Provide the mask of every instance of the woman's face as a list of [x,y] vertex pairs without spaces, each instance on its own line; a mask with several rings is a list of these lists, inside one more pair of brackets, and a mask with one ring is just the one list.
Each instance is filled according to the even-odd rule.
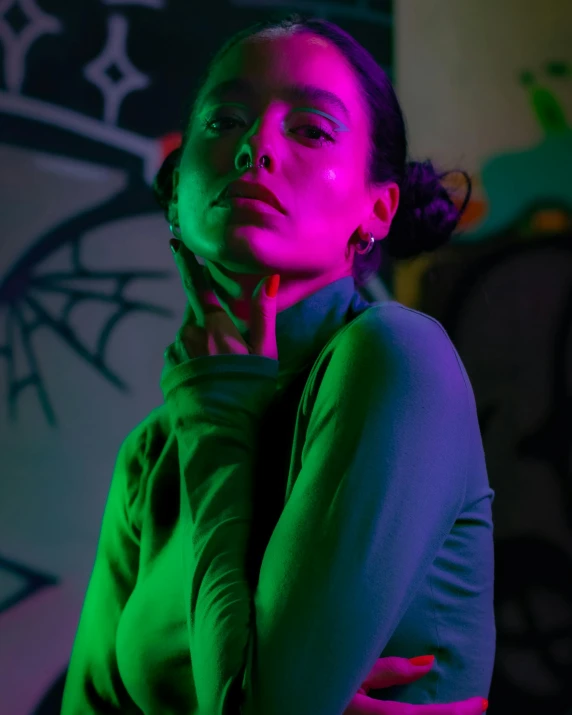
[[[255,38],[235,45],[213,71],[198,97],[180,167],[174,178],[174,201],[184,242],[197,255],[224,268],[244,274],[281,274],[281,290],[286,281],[321,276],[334,280],[352,273],[353,250],[348,252],[348,243],[360,225],[373,216],[376,199],[365,185],[369,125],[353,71],[337,48],[319,36],[278,34],[270,38]],[[212,204],[225,185],[243,176],[271,188],[285,211],[254,214]],[[333,93],[340,102],[293,92],[294,87],[316,88]],[[262,155],[268,155],[267,163],[260,169],[256,164]],[[253,168],[245,172],[246,158],[253,160]],[[226,90],[216,89],[224,81]]]

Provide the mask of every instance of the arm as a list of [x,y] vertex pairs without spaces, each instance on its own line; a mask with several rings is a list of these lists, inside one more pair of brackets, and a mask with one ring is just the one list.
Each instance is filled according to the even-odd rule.
[[243,571],[251,516],[252,456],[256,421],[263,412],[272,384],[272,366],[261,357],[225,355],[192,360],[176,368],[187,378],[178,382],[173,372],[167,402],[177,431],[182,478],[182,516],[185,532],[185,594],[190,612],[189,635],[200,713],[210,715],[236,712],[241,698],[244,715],[329,715],[343,712],[384,648],[454,522],[463,501],[466,480],[469,406],[467,388],[450,342],[439,325],[413,312],[389,314],[380,321],[380,308],[371,309],[347,327],[312,379],[319,380],[314,403],[304,408],[309,417],[305,443],[294,487],[268,544],[255,592],[251,594]]
[[130,521],[129,509],[133,497],[131,493],[139,482],[141,469],[135,457],[137,444],[134,431],[121,445],[112,478],[103,518],[95,561],[86,594],[72,651],[64,688],[61,715],[110,715],[117,713],[123,715],[141,715],[141,711],[133,702],[126,691],[119,675],[115,653],[117,625],[124,606],[135,584],[139,554],[139,542]]

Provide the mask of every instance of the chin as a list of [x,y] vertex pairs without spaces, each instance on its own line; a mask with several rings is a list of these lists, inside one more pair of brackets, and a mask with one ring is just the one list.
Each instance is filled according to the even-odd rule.
[[236,255],[235,251],[230,256],[228,251],[222,251],[212,258],[205,259],[210,263],[219,271],[224,275],[236,274],[243,275],[262,275],[267,270],[263,263],[255,260],[251,256]]
[[228,270],[241,273],[263,274],[273,269],[279,270],[276,264],[276,245],[267,234],[263,241],[256,241],[247,236],[227,235],[220,242],[214,251],[210,250],[207,259],[215,263],[224,265]]

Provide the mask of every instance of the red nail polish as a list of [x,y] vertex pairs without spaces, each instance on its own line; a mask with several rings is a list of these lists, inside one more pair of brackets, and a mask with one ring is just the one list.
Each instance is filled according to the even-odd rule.
[[269,279],[265,282],[267,296],[271,298],[275,298],[278,292],[280,281],[280,275],[276,274]]
[[435,656],[433,655],[423,655],[425,656],[420,656],[409,659],[409,662],[417,666],[424,666],[433,663]]
[[488,700],[483,698],[482,703],[482,712],[485,712],[488,708],[489,704]]

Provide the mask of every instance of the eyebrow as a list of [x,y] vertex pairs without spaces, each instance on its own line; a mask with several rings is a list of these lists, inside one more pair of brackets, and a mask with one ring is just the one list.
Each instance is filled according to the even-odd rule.
[[[291,101],[323,101],[338,109],[345,117],[348,122],[352,119],[348,109],[343,101],[335,94],[325,89],[312,85],[301,85],[297,84],[288,86],[281,88],[281,94]],[[223,95],[236,92],[248,95],[250,97],[254,97],[258,95],[258,91],[250,81],[242,78],[235,78],[228,80],[222,81],[204,95],[201,101],[202,106],[203,105]]]

